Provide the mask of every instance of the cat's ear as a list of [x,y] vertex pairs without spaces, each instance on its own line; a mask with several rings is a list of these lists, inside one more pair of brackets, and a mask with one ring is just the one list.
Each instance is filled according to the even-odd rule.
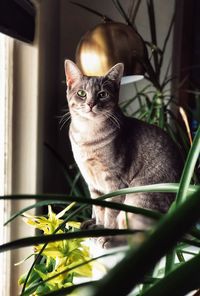
[[65,60],[65,65],[64,63],[65,69],[66,83],[69,88],[75,81],[76,81],[81,79],[83,75],[75,63],[74,63],[70,60]]
[[120,83],[121,79],[123,75],[124,69],[124,64],[122,63],[118,63],[112,67],[105,76],[112,80],[118,82],[116,83]]

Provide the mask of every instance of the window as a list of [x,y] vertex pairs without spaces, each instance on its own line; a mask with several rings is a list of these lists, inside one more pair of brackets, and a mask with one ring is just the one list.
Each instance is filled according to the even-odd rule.
[[4,193],[4,156],[5,128],[5,46],[4,37],[1,33],[0,36],[0,113],[1,111],[0,118],[1,121],[0,126],[0,164],[1,162],[0,171],[0,194],[3,195]]
[[[37,76],[38,70],[37,66],[38,62],[38,55],[37,47],[28,45],[25,43],[17,41],[0,33],[0,195],[27,193],[36,193],[36,170],[35,166],[37,155],[36,156],[37,134],[37,99],[38,80]],[[1,275],[0,286],[0,296],[16,295],[17,289],[20,290],[17,284],[20,275],[24,273],[27,269],[26,265],[15,266],[13,265],[26,257],[26,250],[29,255],[31,250],[21,249],[10,252],[0,253],[0,271]],[[6,220],[10,217],[11,213],[15,212],[33,202],[33,200],[0,200],[0,244],[25,236],[34,235],[34,230],[31,232],[21,219],[19,219],[5,227],[3,225]],[[34,71],[29,70],[34,68]]]
[[[7,173],[7,162],[6,164],[7,156],[7,141],[8,129],[6,126],[8,111],[7,107],[8,107],[7,93],[8,79],[8,57],[7,53],[9,38],[1,34],[0,35],[0,194],[1,196],[8,193],[7,180],[6,171]],[[4,296],[8,295],[9,283],[9,253],[0,253],[0,262],[3,262],[0,266],[0,274],[2,275],[0,283],[0,295]],[[10,235],[9,231],[9,227],[2,227],[5,221],[9,212],[10,205],[9,201],[0,200],[0,244],[4,243],[8,240]]]

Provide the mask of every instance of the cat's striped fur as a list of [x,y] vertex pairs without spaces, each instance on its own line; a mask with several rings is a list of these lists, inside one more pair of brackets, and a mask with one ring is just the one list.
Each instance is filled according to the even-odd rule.
[[[175,182],[179,181],[181,170],[181,158],[174,144],[165,132],[155,126],[147,124],[136,119],[124,116],[118,106],[120,80],[123,74],[123,64],[120,63],[116,65],[103,77],[90,77],[84,76],[73,62],[65,60],[65,69],[67,85],[67,96],[71,119],[70,130],[69,134],[71,142],[74,157],[79,168],[88,185],[92,198],[126,187],[159,183]],[[156,210],[162,212],[166,212],[173,200],[174,196],[169,194],[159,193],[139,193],[112,198],[113,201],[124,203],[135,206]],[[124,213],[95,206],[94,210],[97,225],[102,225],[107,228],[126,228],[126,221]],[[133,214],[129,214],[129,226],[134,229],[143,229],[149,227],[150,221],[142,216]],[[108,238],[101,238],[98,240],[102,247],[110,247],[113,242]]]

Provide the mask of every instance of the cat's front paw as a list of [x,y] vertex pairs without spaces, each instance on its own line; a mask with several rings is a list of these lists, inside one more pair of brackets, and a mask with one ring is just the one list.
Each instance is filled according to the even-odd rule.
[[85,229],[83,230],[87,229],[91,229],[95,224],[96,226],[96,220],[97,219],[93,218],[82,222],[81,225],[81,229]]
[[106,237],[98,237],[96,240],[97,245],[102,248],[104,249],[108,249],[113,247],[113,241],[112,237],[108,237],[110,236]]
[[99,224],[96,224],[96,219],[94,218],[92,219],[90,219],[81,223],[81,229],[85,230],[89,229],[88,230],[100,229],[104,228],[104,226]]
[[96,240],[97,245],[104,249],[107,249],[116,247],[123,246],[127,244],[127,238],[124,236],[114,236],[116,237],[110,236],[106,236],[108,237],[98,237]]

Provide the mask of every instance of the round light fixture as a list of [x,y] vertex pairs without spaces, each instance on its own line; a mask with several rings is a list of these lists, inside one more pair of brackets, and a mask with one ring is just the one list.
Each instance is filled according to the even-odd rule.
[[81,39],[77,47],[76,54],[76,62],[83,73],[88,76],[102,76],[106,74],[112,66],[120,62],[124,63],[125,70],[124,71],[124,76],[122,80],[122,84],[125,84],[139,80],[143,78],[144,70],[141,61],[145,60],[146,49],[144,42],[138,33],[131,27],[123,23],[107,22],[98,25],[86,33]]

